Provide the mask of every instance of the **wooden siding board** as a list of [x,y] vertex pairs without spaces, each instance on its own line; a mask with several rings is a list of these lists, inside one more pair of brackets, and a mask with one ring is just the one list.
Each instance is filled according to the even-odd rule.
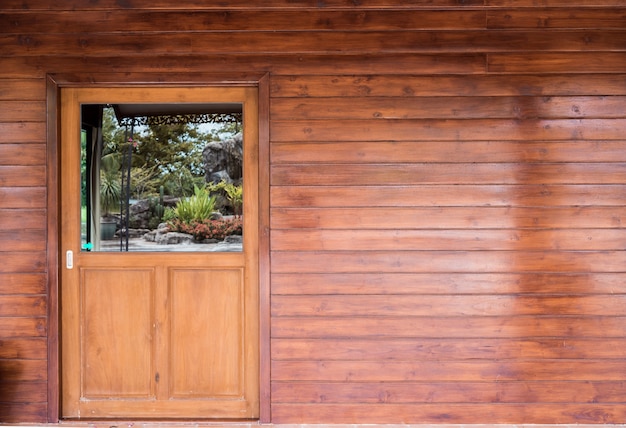
[[45,194],[46,192],[45,188],[41,187],[0,187],[0,199],[2,202],[2,208],[9,209],[15,208],[18,209],[24,208],[28,209],[35,208],[45,208],[46,204]]
[[568,53],[552,52],[535,52],[530,54],[518,53],[490,53],[487,65],[489,72],[500,73],[618,73],[624,70],[626,63],[626,54],[619,52],[604,52],[600,53],[590,52],[572,52]]
[[[583,337],[600,339],[623,338],[626,334],[626,318],[611,316],[567,316],[551,315],[507,317],[487,317],[481,316],[469,317],[363,317],[355,315],[348,318],[344,317],[276,317],[272,319],[272,339],[295,339],[299,338],[338,339],[371,338],[375,339],[394,338],[409,338],[418,339],[425,338],[462,340],[467,339],[501,338],[506,339],[533,338],[553,338],[570,339]],[[340,327],[349,325],[349,331]]]
[[0,144],[0,165],[12,166],[27,165],[31,166],[36,165],[45,165],[46,153],[46,145],[42,143],[40,144],[7,143],[5,144]]
[[45,122],[27,122],[19,121],[17,122],[0,122],[0,144],[7,143],[45,143]]
[[530,251],[621,250],[626,248],[626,231],[606,229],[572,229],[550,230],[496,229],[413,230],[396,228],[372,230],[347,229],[322,230],[300,229],[276,230],[272,232],[272,250],[277,251],[362,251],[371,249],[375,245],[376,250],[461,250],[470,251],[503,250]]
[[259,52],[278,54],[286,50],[295,54],[335,54],[348,51],[352,53],[370,54],[376,52],[399,53],[460,53],[529,52],[549,50],[557,43],[559,52],[624,52],[626,42],[626,31],[614,31],[611,35],[601,31],[569,32],[563,31],[556,35],[541,31],[506,31],[497,36],[478,31],[421,31],[403,32],[400,37],[397,32],[369,31],[365,32],[345,31],[322,31],[301,33],[305,30],[298,29],[294,31],[270,32],[266,30],[232,34],[228,32],[219,33],[207,32],[155,34],[128,33],[90,33],[20,36],[0,34],[0,43],[3,47],[3,55],[41,56],[53,50],[60,56],[73,56],[79,53],[88,54],[95,51],[100,56],[112,55],[116,52],[134,52],[134,56],[162,55],[171,52],[199,55],[204,54],[248,54]]
[[[381,339],[288,339],[271,341],[275,361],[311,361],[328,360],[351,361],[403,361],[437,359],[444,359],[452,361],[473,360],[561,359],[622,360],[626,355],[624,339],[566,339],[482,339],[474,341],[460,341],[453,339],[422,339],[418,341],[404,338],[387,338]],[[308,400],[298,396],[284,397],[288,401],[306,402]],[[611,399],[622,402],[625,396],[618,394]],[[555,391],[559,389],[559,384],[552,384]],[[622,388],[626,388],[626,383],[618,381]],[[288,383],[285,389],[296,386]],[[403,396],[398,396],[399,401],[403,400]],[[464,401],[460,396],[456,401]],[[499,384],[492,384],[496,389]],[[345,401],[345,397],[337,400]],[[546,396],[545,401],[551,401]],[[349,384],[342,387],[349,388]],[[329,390],[328,394],[334,393]],[[335,393],[338,398],[340,394]]]
[[510,76],[496,74],[458,75],[430,75],[429,71],[420,76],[419,69],[408,69],[410,74],[402,74],[400,70],[382,75],[362,74],[344,75],[340,74],[316,75],[309,73],[302,75],[272,75],[272,103],[278,102],[276,98],[294,97],[308,102],[309,98],[328,97],[336,98],[351,97],[390,97],[391,99],[413,97],[473,97],[514,96],[581,96],[626,95],[626,75],[618,73],[609,75],[590,73],[573,77],[568,74],[559,73],[537,74],[517,74],[513,80]]
[[370,120],[314,120],[273,121],[271,127],[272,138],[277,142],[302,141],[327,142],[340,141],[454,141],[509,140],[525,141],[530,140],[623,140],[626,119],[539,119],[525,120],[495,119],[450,119],[438,120],[434,119],[404,120],[399,119],[374,121]]
[[[188,10],[122,10],[118,8],[105,11],[82,11],[78,21],[75,14],[62,11],[42,11],[36,15],[25,12],[4,13],[0,17],[0,33],[17,35],[12,38],[26,46],[37,46],[40,39],[37,35],[43,34],[46,40],[54,39],[63,33],[75,33],[72,37],[82,33],[87,40],[97,37],[110,37],[109,33],[124,33],[135,38],[141,32],[158,32],[172,34],[190,39],[205,34],[221,32],[235,33],[240,32],[283,32],[288,31],[311,32],[323,30],[338,33],[345,31],[383,31],[414,30],[418,21],[420,30],[484,29],[486,11],[472,8],[435,10],[421,9],[379,9],[375,10],[357,9],[312,8],[304,13],[301,8],[296,10],[269,8],[263,11],[264,19],[258,19],[259,12],[254,10],[197,10],[190,14]],[[150,39],[151,34],[141,34],[142,38]],[[596,19],[607,19],[606,13]],[[591,21],[595,17],[591,16],[585,19]],[[81,45],[71,44],[77,49]]]
[[[18,79],[4,79],[4,69],[3,72],[0,76],[0,100],[17,101],[21,103],[29,101],[43,101],[45,98],[45,88],[42,79],[26,79],[22,78]],[[40,121],[43,116],[39,116]]]
[[[463,185],[501,184],[514,185],[522,182],[530,185],[539,184],[547,185],[556,184],[620,184],[626,182],[626,163],[580,163],[576,164],[560,163],[488,163],[456,164],[442,163],[422,163],[356,164],[306,164],[274,165],[271,169],[271,184],[277,186],[322,186],[329,183],[338,183],[359,186],[375,185],[386,186],[440,185],[453,184]],[[16,177],[17,185],[37,184],[37,177],[33,177],[32,182],[20,183]],[[3,184],[3,170],[0,165],[0,184]]]
[[461,117],[465,119],[496,119],[513,118],[521,120],[537,118],[552,119],[575,118],[626,118],[626,96],[553,97],[547,96],[540,97],[524,96],[513,97],[509,96],[491,97],[351,97],[279,98],[273,99],[271,104],[273,119],[277,121],[305,119],[313,120],[324,119],[367,119],[372,120],[395,119],[452,119]]
[[[275,9],[295,9],[300,10],[333,8],[352,9],[408,9],[419,8],[423,9],[436,8],[465,8],[473,6],[481,6],[485,5],[485,0],[412,0],[404,1],[400,4],[394,0],[378,0],[356,5],[353,0],[325,0],[322,4],[317,0],[269,0],[262,3],[251,3],[245,0],[229,0],[227,4],[228,9],[260,10]],[[63,0],[51,4],[46,0],[4,0],[0,10],[15,10],[48,11],[53,10],[72,11],[97,10],[119,10],[121,7],[118,0],[100,0],[96,3],[85,3],[80,0]],[[195,0],[186,0],[173,3],[171,0],[129,0],[122,5],[122,10],[153,10],[157,9],[194,11],[207,10],[224,10],[225,4],[204,3],[200,4]],[[605,2],[610,0],[601,0]]]
[[[130,55],[127,60],[121,62],[121,56],[93,56],[87,61],[84,55],[58,57],[53,55],[21,57],[9,56],[0,56],[0,69],[5,70],[5,77],[21,77],[26,74],[43,78],[48,73],[97,73],[107,69],[114,73],[135,72],[166,73],[181,73],[186,74],[191,71],[221,73],[227,68],[234,73],[256,73],[289,74],[312,73],[321,75],[336,74],[397,74],[399,69],[410,70],[419,70],[424,73],[443,74],[475,74],[484,73],[486,69],[486,54],[377,54],[361,55],[339,54],[334,55],[316,54],[274,54],[204,55],[200,54],[192,56],[173,53],[156,55],[152,54],[142,56]],[[396,65],[390,69],[389,64]]]
[[0,385],[0,402],[7,403],[35,403],[46,404],[47,397],[46,392],[46,382],[2,382]]
[[[513,316],[543,315],[548,314],[602,316],[626,316],[625,301],[626,297],[622,294],[596,296],[584,295],[557,296],[501,295],[492,296],[482,295],[473,296],[467,295],[422,295],[416,296],[387,294],[360,296],[356,295],[320,296],[311,295],[299,296],[273,296],[271,306],[272,316],[308,317],[313,316],[348,317],[355,313],[370,317],[391,316],[403,317],[414,316]],[[35,301],[32,305],[41,304]]]
[[475,403],[495,402],[502,403],[519,403],[532,398],[532,403],[593,403],[596,399],[609,403],[624,404],[624,382],[573,381],[568,383],[571,388],[562,388],[559,382],[540,381],[536,382],[509,382],[503,381],[495,384],[480,382],[421,382],[417,383],[385,382],[338,383],[321,382],[317,383],[301,382],[296,384],[277,382],[272,385],[272,395],[281,402],[290,403],[314,404],[323,403],[348,404],[352,402],[367,404],[393,403],[397,404],[404,403],[458,403],[462,402]]
[[[41,360],[45,360],[47,356],[47,344],[45,340],[41,338],[35,339],[14,338],[12,339],[4,339],[0,340],[0,361],[6,359],[20,359]],[[2,397],[1,392],[0,397]]]
[[511,9],[487,10],[487,28],[540,28],[547,29],[570,28],[586,29],[591,28],[614,29],[622,29],[626,23],[626,9],[622,7],[604,8],[587,8],[578,10],[555,8]]
[[45,106],[44,102],[36,101],[31,102],[17,101],[0,101],[0,122],[9,122],[16,121],[33,122],[40,121],[42,117],[45,117]]
[[335,423],[356,424],[386,424],[390,415],[404,415],[399,423],[408,424],[449,424],[461,420],[468,424],[481,424],[485,419],[497,424],[505,424],[520,420],[530,424],[557,424],[563,420],[577,421],[571,423],[601,423],[614,424],[626,420],[626,415],[620,406],[613,404],[582,404],[574,403],[553,405],[547,404],[510,404],[496,403],[487,405],[483,404],[397,404],[381,403],[364,405],[360,403],[344,404],[280,404],[273,406],[273,417],[276,423],[289,423],[294,420],[304,423],[315,423],[315,421],[333,419]]
[[[554,7],[571,8],[572,4],[570,0],[548,0],[550,1],[542,0],[485,0],[485,5],[491,8],[504,7],[514,7],[533,8],[549,6]],[[623,7],[623,2],[620,0],[576,0],[576,6],[582,8],[590,7],[595,8],[603,6],[607,7]]]
[[623,361],[604,360],[601,364],[597,361],[576,361],[577,370],[573,370],[561,360],[544,360],[540,362],[519,360],[512,364],[500,361],[466,361],[462,362],[452,361],[384,361],[333,361],[325,360],[322,364],[318,361],[274,361],[272,365],[273,381],[311,381],[316,380],[342,382],[348,381],[361,382],[388,381],[392,382],[445,381],[451,382],[478,381],[515,381],[523,378],[529,381],[622,381],[621,375],[626,367]]
[[624,294],[626,290],[621,273],[552,273],[548,272],[536,273],[458,273],[454,272],[436,273],[325,273],[276,273],[272,275],[272,296],[289,295],[303,296],[308,295],[415,295],[491,295],[510,294],[521,295],[532,294],[538,296],[545,295],[583,295]]
[[46,257],[45,251],[33,252],[8,251],[4,250],[0,252],[4,264],[0,265],[0,273],[45,273],[46,265],[45,261]]
[[357,227],[362,230],[386,228],[388,218],[396,229],[420,229],[441,230],[511,228],[526,229],[564,229],[597,228],[616,229],[622,226],[624,211],[622,205],[600,207],[587,206],[567,207],[496,207],[487,206],[413,207],[333,207],[315,208],[297,207],[272,209],[272,222],[273,230],[293,228],[320,229],[343,229]]
[[0,165],[0,187],[32,187],[45,185],[46,181],[46,166],[37,166],[27,165],[29,166],[14,165],[8,166]]
[[604,163],[626,161],[626,143],[621,140],[552,141],[534,140],[508,141],[504,140],[492,141],[475,141],[408,141],[354,141],[344,142],[332,141],[312,142],[306,141],[276,142],[271,145],[272,165],[306,163],[311,164],[332,162],[361,164],[368,163],[396,163],[407,162],[438,163],[444,160],[448,163],[464,164],[469,159],[477,163],[512,163],[529,164],[541,162],[564,163],[572,164],[597,162]]
[[42,273],[17,273],[15,274],[9,273],[7,274],[0,274],[0,294],[4,295],[15,294],[45,294],[46,290],[46,276]]
[[43,402],[41,403],[26,401],[27,402],[9,403],[4,403],[0,402],[0,414],[4,423],[18,423],[22,422],[26,419],[29,421],[40,421],[40,423],[46,422],[47,403]]
[[622,251],[574,251],[534,252],[512,251],[382,251],[376,249],[369,251],[347,251],[343,252],[323,251],[314,252],[294,251],[288,252],[272,251],[272,258],[274,266],[273,273],[311,273],[322,272],[355,273],[405,272],[409,273],[434,272],[440,273],[451,272],[461,273],[478,272],[506,273],[511,271],[522,272],[565,272],[569,273],[596,272],[623,272],[626,265],[626,254]]
[[414,206],[431,207],[479,206],[486,207],[520,207],[529,206],[540,207],[593,206],[624,206],[623,196],[626,191],[626,185],[521,185],[458,185],[402,186],[275,186],[270,190],[273,207],[295,208],[310,207],[410,207]]

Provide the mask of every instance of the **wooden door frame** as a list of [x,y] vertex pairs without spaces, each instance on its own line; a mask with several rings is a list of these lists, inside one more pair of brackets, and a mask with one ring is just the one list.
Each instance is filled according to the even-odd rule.
[[60,182],[58,150],[60,146],[60,90],[64,87],[108,87],[141,86],[153,88],[196,86],[216,87],[243,86],[258,88],[258,123],[259,129],[258,178],[259,216],[258,220],[259,236],[258,258],[259,310],[259,420],[262,424],[271,422],[270,389],[270,264],[269,163],[269,74],[233,76],[197,73],[164,75],[160,74],[134,73],[127,74],[117,73],[91,73],[87,74],[47,74],[47,227],[48,311],[47,335],[48,343],[48,382],[47,419],[49,423],[57,423],[60,419],[60,354],[59,257]]

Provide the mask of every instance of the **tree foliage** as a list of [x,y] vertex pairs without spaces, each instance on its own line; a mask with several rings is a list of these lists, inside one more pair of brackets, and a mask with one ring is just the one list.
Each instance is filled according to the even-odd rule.
[[132,130],[119,126],[112,108],[104,108],[103,133],[105,145],[105,152],[118,152],[129,144],[129,140],[133,147],[132,152],[131,191],[134,198],[144,198],[158,194],[158,189],[162,186],[166,194],[180,197],[194,195],[194,189],[205,185],[202,151],[208,142],[217,140],[226,135],[232,135],[241,125],[226,124],[203,133],[197,125],[184,124],[172,125],[153,125],[137,127]]

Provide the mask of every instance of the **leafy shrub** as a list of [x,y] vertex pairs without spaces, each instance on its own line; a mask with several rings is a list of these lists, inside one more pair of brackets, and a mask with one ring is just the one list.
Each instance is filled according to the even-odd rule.
[[[218,196],[217,203],[223,209],[230,211],[232,207],[232,212],[236,215],[242,215],[243,197],[243,185],[236,185],[233,183],[229,183],[224,180],[218,182],[212,182],[207,184],[207,188],[210,194],[214,194]],[[225,202],[226,199],[231,203],[229,208]]]
[[227,236],[234,235],[242,235],[242,218],[231,218],[233,219],[217,220],[206,219],[200,220],[194,220],[187,222],[177,219],[170,220],[168,223],[169,229],[172,231],[184,233],[192,235],[196,241],[202,241],[206,239],[214,239],[218,241],[224,240]]
[[196,186],[194,188],[194,194],[190,197],[182,199],[178,202],[172,213],[168,213],[168,217],[179,220],[185,223],[190,223],[193,221],[201,221],[209,218],[215,212],[216,196],[210,196],[207,189]]

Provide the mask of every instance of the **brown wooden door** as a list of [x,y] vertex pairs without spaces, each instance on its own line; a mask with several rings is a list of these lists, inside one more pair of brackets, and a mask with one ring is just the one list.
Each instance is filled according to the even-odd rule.
[[[62,216],[60,220],[62,392],[61,412],[62,418],[194,418],[257,418],[259,389],[258,346],[258,270],[257,191],[258,113],[256,88],[66,88],[61,92],[61,186]],[[165,103],[239,102],[243,104],[244,128],[244,229],[243,250],[239,252],[87,252],[80,249],[80,105],[115,103]]]

